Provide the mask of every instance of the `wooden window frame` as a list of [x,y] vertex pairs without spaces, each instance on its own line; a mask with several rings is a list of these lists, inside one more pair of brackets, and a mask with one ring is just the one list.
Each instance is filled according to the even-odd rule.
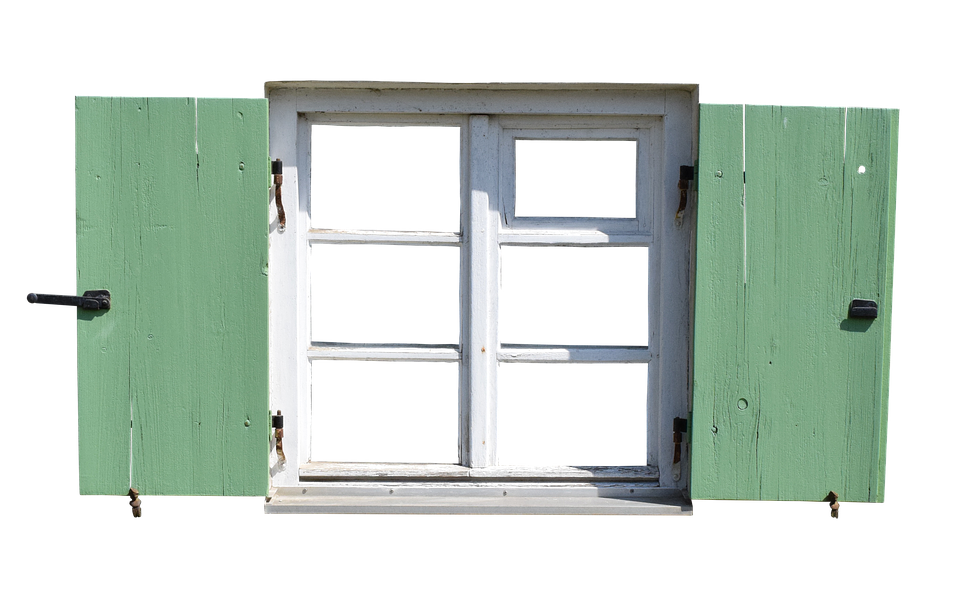
[[[391,83],[269,83],[271,157],[284,160],[283,198],[288,218],[283,234],[272,215],[269,238],[271,411],[282,410],[285,420],[284,450],[288,462],[282,466],[271,448],[271,485],[267,511],[372,511],[681,513],[689,510],[676,501],[688,484],[686,452],[680,464],[673,464],[673,417],[686,417],[689,409],[690,295],[692,220],[675,221],[676,172],[681,164],[692,165],[696,152],[696,88],[691,86],[603,85],[447,85]],[[459,233],[311,230],[309,217],[311,129],[314,124],[458,125],[461,129],[461,229]],[[648,367],[646,467],[517,468],[496,466],[496,369],[500,362],[646,363]],[[459,361],[460,369],[460,465],[320,464],[309,460],[311,361],[318,359]],[[310,342],[307,258],[312,243],[370,243],[460,247],[461,343],[436,346]],[[500,246],[642,246],[648,248],[649,342],[645,347],[592,346],[568,347],[500,344],[497,332]],[[638,202],[636,219],[514,217],[513,211],[514,141],[518,138],[636,139],[638,143]]]

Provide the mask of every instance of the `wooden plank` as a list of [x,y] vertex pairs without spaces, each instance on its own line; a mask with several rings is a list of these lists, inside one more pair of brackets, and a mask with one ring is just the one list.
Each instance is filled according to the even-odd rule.
[[[888,315],[888,271],[893,237],[888,223],[895,115],[829,108],[746,107],[744,128],[746,179],[744,202],[737,213],[735,191],[725,191],[722,184],[737,153],[736,107],[703,107],[701,115],[700,168],[697,250],[697,292],[694,350],[693,497],[783,500],[822,500],[831,489],[847,501],[877,501],[881,481],[884,421],[885,344],[889,338],[887,316],[874,321],[847,319],[848,306],[852,298],[875,298]],[[741,268],[733,261],[737,247],[742,247]]]
[[640,346],[588,346],[524,345],[502,344],[498,353],[498,361],[504,363],[518,362],[555,363],[649,363],[652,358],[649,348]]
[[345,229],[317,228],[311,228],[307,236],[307,240],[311,245],[318,244],[356,245],[397,246],[460,246],[460,240],[459,232],[423,231],[391,229]]
[[527,90],[486,90],[479,88],[434,87],[430,90],[389,88],[389,84],[381,83],[373,86],[347,89],[299,87],[295,84],[285,90],[273,90],[269,94],[272,99],[289,95],[295,98],[298,112],[445,114],[478,115],[526,114],[533,112],[543,115],[606,116],[617,115],[633,117],[664,115],[664,89],[653,90],[627,86],[615,87],[609,90],[564,88],[545,96],[538,83]]
[[[109,117],[119,159],[113,189],[118,195],[87,197],[87,186],[78,187],[78,287],[94,281],[111,290],[114,304],[99,323],[80,316],[78,340],[82,349],[99,342],[103,354],[118,350],[126,355],[80,356],[80,386],[110,383],[111,390],[80,388],[81,443],[91,423],[83,417],[122,405],[127,411],[108,422],[121,424],[126,438],[126,486],[89,484],[82,492],[124,493],[131,484],[143,494],[266,494],[267,395],[266,196],[268,186],[266,101],[200,101],[192,99],[78,99],[78,181],[89,176],[86,157],[98,149],[86,142],[85,112],[110,105],[116,110]],[[116,265],[111,274],[97,267]]]
[[651,246],[654,239],[651,233],[620,234],[597,230],[588,231],[554,230],[533,231],[509,228],[503,230],[500,234],[500,245],[550,246]]
[[[198,308],[197,324],[207,330],[194,329],[200,342],[197,360],[224,359],[223,365],[207,364],[218,371],[215,382],[208,372],[202,372],[201,419],[208,430],[201,438],[204,472],[191,489],[201,491],[210,483],[212,494],[264,495],[267,487],[267,449],[270,424],[268,401],[267,199],[270,181],[269,166],[263,159],[268,155],[267,104],[264,99],[199,99],[198,104],[197,140],[200,219],[192,236],[198,240],[200,258],[216,259],[192,275],[202,284],[215,284],[215,293],[208,292],[203,306]],[[210,227],[227,216],[236,217],[232,233]]]
[[323,486],[307,488],[282,488],[264,507],[265,513],[277,514],[294,513],[458,514],[541,515],[559,514],[566,515],[691,515],[693,506],[678,490],[625,485],[615,493],[582,495],[573,487],[563,486],[549,492],[543,487],[537,487],[535,492],[547,494],[531,494],[527,487],[505,486],[478,486],[452,488],[429,486],[426,493],[411,494],[413,486],[391,484],[377,487],[346,489],[333,492]]
[[360,344],[313,342],[307,353],[307,357],[312,360],[355,360],[378,361],[410,361],[441,362],[460,361],[460,345],[387,344],[360,343]]
[[693,338],[693,419],[691,433],[691,497],[696,498],[751,498],[758,480],[755,452],[759,418],[754,391],[748,391],[749,381],[743,345],[745,326],[743,310],[745,297],[745,259],[742,105],[701,105],[695,279],[695,318]]
[[499,144],[499,126],[486,115],[470,116],[467,134],[467,172],[468,198],[460,211],[464,245],[461,249],[461,320],[462,366],[460,392],[461,445],[460,462],[468,467],[481,467],[494,464],[496,449],[497,349],[499,342],[497,321],[500,271],[498,233],[500,224],[497,152]]
[[846,136],[844,184],[844,207],[850,209],[852,230],[849,257],[851,275],[847,293],[850,298],[869,298],[879,301],[879,316],[873,323],[848,319],[846,335],[852,342],[849,363],[852,375],[848,387],[846,414],[850,424],[862,431],[862,438],[848,443],[842,464],[844,470],[857,469],[868,479],[845,473],[841,494],[849,501],[852,494],[862,500],[883,502],[890,353],[895,197],[897,162],[898,110],[849,108],[846,114]]
[[[132,338],[112,338],[113,333],[132,336],[135,329],[136,315],[132,303],[137,293],[127,286],[135,280],[138,267],[127,270],[126,257],[139,258],[138,241],[131,227],[140,205],[121,203],[134,201],[136,192],[125,186],[120,177],[138,169],[137,158],[142,152],[132,132],[117,127],[125,114],[139,114],[143,107],[131,99],[78,96],[76,100],[76,171],[75,175],[76,285],[79,293],[91,289],[109,289],[113,307],[108,311],[77,310],[77,465],[80,495],[121,495],[130,488],[131,408],[133,404],[130,387],[133,354],[140,343]],[[180,107],[171,105],[171,123],[193,114],[188,100]]]
[[471,468],[466,466],[441,464],[400,464],[309,462],[300,466],[300,477],[302,481],[395,480],[420,480],[427,481],[480,479],[494,481],[526,481],[535,482],[556,481],[651,482],[659,480],[659,472],[656,467],[648,466],[619,467],[613,466],[592,466],[574,467],[566,466],[544,467],[494,466],[479,468]]
[[[831,489],[840,493],[841,457],[846,442],[844,416],[849,375],[847,347],[838,328],[850,302],[843,287],[844,271],[836,266],[849,254],[842,243],[850,237],[848,214],[843,207],[843,148],[844,110],[836,108],[747,107],[745,125],[747,224],[747,363],[758,390],[759,437],[757,442],[758,498],[776,500],[822,500]],[[854,440],[862,427],[849,427]],[[844,492],[843,500],[859,500]]]

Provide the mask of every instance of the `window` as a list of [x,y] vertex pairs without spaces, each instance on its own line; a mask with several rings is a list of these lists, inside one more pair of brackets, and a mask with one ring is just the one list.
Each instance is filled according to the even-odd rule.
[[676,172],[680,164],[692,164],[694,103],[689,89],[583,85],[396,85],[387,91],[358,84],[322,84],[307,88],[269,84],[271,155],[284,160],[283,196],[288,229],[270,233],[271,409],[284,411],[286,465],[272,458],[273,504],[293,504],[317,511],[351,509],[478,511],[641,511],[666,507],[649,499],[675,498],[687,483],[680,464],[673,464],[672,418],[687,415],[690,224],[674,220],[677,205]]

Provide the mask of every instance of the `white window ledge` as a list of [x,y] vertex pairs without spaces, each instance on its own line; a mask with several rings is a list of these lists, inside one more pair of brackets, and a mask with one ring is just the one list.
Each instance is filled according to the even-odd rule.
[[692,515],[692,505],[679,490],[631,483],[584,485],[564,483],[553,484],[501,483],[398,483],[344,482],[340,483],[325,483],[321,486],[280,488],[271,493],[265,504],[265,513],[356,513],[409,514],[523,514]]
[[424,464],[327,463],[311,462],[301,466],[299,472],[300,486],[275,489],[266,500],[265,513],[418,513],[471,514],[622,514],[689,515],[692,511],[690,503],[679,489],[659,486],[659,470],[656,466],[501,467],[470,468],[458,465]]

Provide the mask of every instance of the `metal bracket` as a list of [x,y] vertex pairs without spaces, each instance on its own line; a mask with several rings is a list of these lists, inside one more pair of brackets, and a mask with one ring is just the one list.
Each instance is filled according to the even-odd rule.
[[690,181],[694,180],[695,176],[695,171],[693,166],[683,165],[680,168],[680,172],[678,184],[678,188],[680,191],[680,201],[678,209],[675,216],[677,226],[681,225],[686,206]]
[[834,491],[830,491],[827,496],[824,500],[829,501],[831,510],[831,517],[837,519],[839,515],[839,497]]
[[681,459],[681,454],[682,434],[687,432],[688,426],[688,420],[685,418],[680,418],[678,417],[673,419],[673,429],[674,435],[673,439],[674,443],[674,456],[673,463],[678,464]]
[[848,312],[848,318],[874,319],[878,317],[878,304],[876,301],[863,299],[855,299],[851,301]]
[[282,160],[278,159],[271,162],[271,172],[274,176],[275,194],[275,201],[277,209],[278,219],[278,233],[284,233],[286,226],[286,218],[282,203],[281,192],[281,188],[283,179],[282,172]]
[[276,449],[279,463],[282,467],[286,462],[286,458],[283,449],[282,441],[283,437],[283,420],[282,411],[278,409],[276,414],[272,416],[272,427],[275,431],[276,445]]
[[32,304],[34,303],[58,305],[73,306],[89,310],[109,310],[111,305],[110,302],[110,292],[107,290],[88,290],[81,296],[70,296],[28,293],[27,298],[28,302]]

